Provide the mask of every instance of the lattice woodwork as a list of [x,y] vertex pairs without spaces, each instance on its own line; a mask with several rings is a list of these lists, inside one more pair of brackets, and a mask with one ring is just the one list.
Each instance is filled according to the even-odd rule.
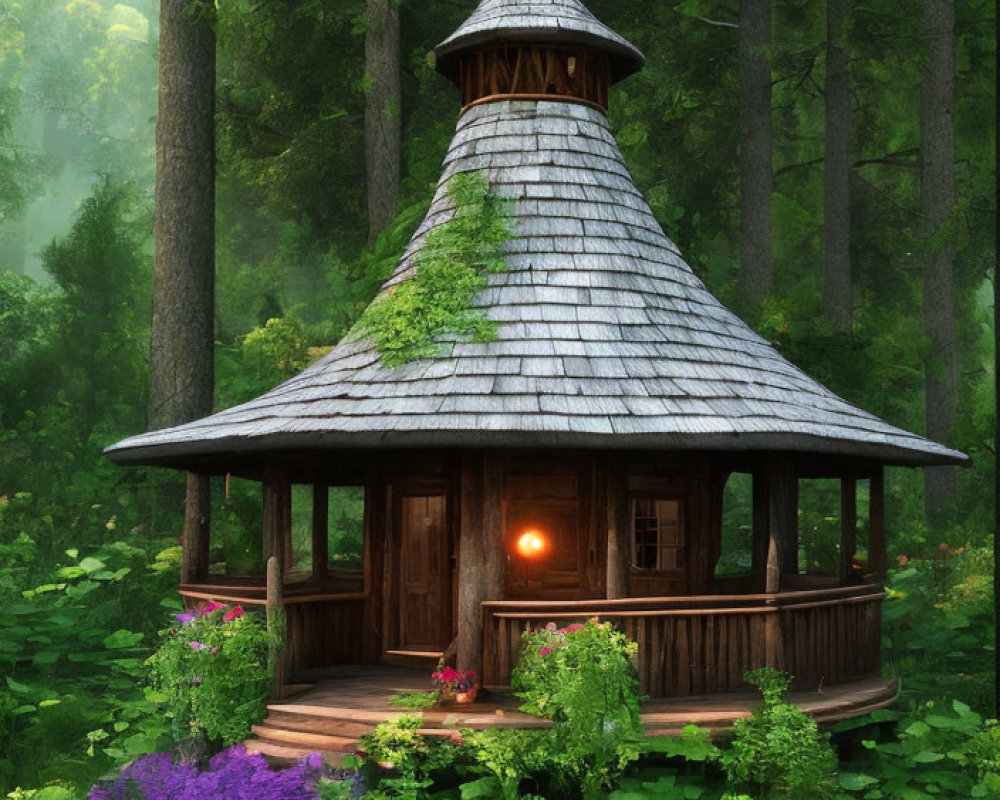
[[546,46],[510,45],[461,56],[459,60],[463,105],[467,106],[485,98],[517,96],[544,96],[565,97],[592,103],[606,111],[611,74],[610,60],[607,55],[583,50],[570,50]]

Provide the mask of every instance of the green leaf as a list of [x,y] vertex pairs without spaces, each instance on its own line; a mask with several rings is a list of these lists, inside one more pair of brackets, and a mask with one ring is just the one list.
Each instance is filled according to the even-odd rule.
[[96,558],[88,557],[80,561],[78,566],[86,572],[91,573],[97,572],[105,568],[104,562]]
[[136,633],[124,629],[120,629],[106,637],[103,641],[104,646],[108,649],[125,649],[133,647],[143,640],[143,633]]
[[858,791],[863,789],[870,785],[879,783],[877,779],[869,775],[861,773],[848,773],[839,773],[837,777],[839,785],[843,788],[853,791]]
[[35,713],[37,710],[36,706],[28,704],[22,705],[12,710],[10,713],[13,716],[18,716],[31,713]]
[[25,684],[19,683],[9,676],[7,676],[6,679],[7,685],[14,694],[19,694],[23,695],[32,693],[31,687]]
[[930,726],[923,721],[917,720],[904,729],[904,732],[908,735],[918,737],[926,736],[931,730]]
[[58,699],[48,699],[42,701],[38,704],[39,708],[45,708],[54,706],[60,704],[62,701]]
[[942,760],[945,758],[944,754],[938,752],[927,750],[922,750],[910,757],[916,763],[934,763]]

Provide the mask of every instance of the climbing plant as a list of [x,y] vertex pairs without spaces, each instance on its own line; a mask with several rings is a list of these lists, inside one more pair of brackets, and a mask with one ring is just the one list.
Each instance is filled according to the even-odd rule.
[[438,338],[449,333],[465,340],[490,341],[496,337],[496,326],[471,306],[474,298],[486,285],[486,274],[505,270],[503,247],[513,234],[508,222],[510,201],[495,195],[482,173],[470,172],[454,176],[448,183],[447,192],[454,205],[453,216],[428,234],[415,261],[415,272],[410,278],[386,291],[365,312],[353,331],[355,337],[369,336],[374,339],[386,366],[396,366],[423,357],[432,356],[444,349]]

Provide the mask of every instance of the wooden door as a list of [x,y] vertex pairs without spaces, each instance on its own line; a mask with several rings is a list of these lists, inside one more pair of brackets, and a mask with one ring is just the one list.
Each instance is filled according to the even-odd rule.
[[[575,475],[511,476],[508,481],[508,497],[506,521],[506,538],[510,558],[507,576],[507,596],[512,599],[580,599],[582,590],[582,567],[584,563],[585,545],[580,533],[580,514],[577,479]],[[516,552],[516,541],[527,530],[534,530],[544,537],[547,546],[544,555],[536,559],[523,557]]]
[[399,553],[399,636],[398,649],[413,652],[441,652],[447,648],[451,637],[451,587],[446,506],[446,498],[441,495],[400,496],[397,509]]

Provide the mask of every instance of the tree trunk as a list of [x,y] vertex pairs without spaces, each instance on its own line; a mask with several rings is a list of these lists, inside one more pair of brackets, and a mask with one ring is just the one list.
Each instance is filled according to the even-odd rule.
[[[993,285],[994,293],[994,368],[995,372],[994,461],[994,564],[995,694],[995,717],[1000,719],[1000,422],[1000,338],[1000,138],[997,138],[995,157],[995,203],[996,215]],[[1000,75],[1000,0],[997,0],[996,7],[996,74]],[[995,107],[996,130],[1000,130],[1000,100]]]
[[[215,175],[214,120],[215,96],[215,34],[202,4],[192,0],[161,0],[158,79],[159,107],[156,131],[155,263],[151,336],[151,382],[148,412],[150,430],[173,426],[210,414],[213,405],[214,233]],[[206,574],[210,511],[210,478],[188,475],[184,537],[186,551],[182,581],[203,580]]]
[[850,333],[852,329],[852,288],[850,246],[850,151],[853,131],[846,42],[846,19],[850,0],[827,0],[827,34],[825,102],[826,120],[825,136],[826,150],[824,201],[824,310],[827,320],[834,330],[841,333]]
[[365,127],[365,140],[369,233],[369,241],[374,241],[382,229],[394,218],[400,174],[401,125],[400,120],[401,91],[400,84],[400,37],[398,0],[366,0],[366,36],[365,49],[367,92]]
[[159,110],[156,131],[157,154],[155,226],[156,245],[151,346],[151,388],[148,425],[153,429],[180,424],[211,413],[213,390],[214,179],[215,36],[210,22],[197,12],[203,5],[192,0],[161,0],[159,59]]
[[773,260],[770,204],[773,184],[771,101],[771,72],[768,58],[759,50],[771,44],[771,0],[741,0],[739,15],[740,39],[739,50],[741,150],[741,199],[740,203],[741,241],[740,286],[751,299],[758,299],[773,291]]
[[[958,397],[955,334],[954,248],[948,237],[932,241],[948,222],[954,203],[954,137],[953,120],[955,67],[954,0],[922,0],[922,24],[927,47],[921,86],[921,154],[922,158],[920,216],[920,233],[926,241],[923,307],[924,329],[932,347],[932,358],[926,369],[926,431],[929,438],[943,443],[947,440],[955,418]],[[944,522],[953,511],[956,498],[956,467],[933,467],[925,469],[925,511],[930,522]]]

